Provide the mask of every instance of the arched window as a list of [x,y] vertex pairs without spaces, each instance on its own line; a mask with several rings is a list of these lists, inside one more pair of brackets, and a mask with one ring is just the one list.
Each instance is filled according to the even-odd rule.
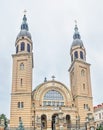
[[83,59],[83,53],[84,52],[80,51],[80,58]]
[[43,101],[43,105],[46,106],[63,106],[64,104],[64,99],[61,93],[55,90],[49,90],[44,96]]
[[71,119],[70,115],[66,115],[66,118],[67,128],[71,128]]
[[20,82],[20,83],[22,87],[23,80],[21,77]]
[[19,117],[19,123],[21,121],[21,117]]
[[81,76],[85,76],[85,72],[83,68],[81,71]]
[[30,44],[27,44],[27,51],[30,52]]
[[24,51],[25,49],[25,43],[23,41],[21,44],[21,51]]
[[41,118],[41,127],[44,129],[48,128],[47,127],[47,119],[46,115],[42,115]]
[[24,102],[18,102],[18,108],[23,108],[24,106]]
[[83,84],[83,90],[85,90],[85,84]]
[[16,48],[16,53],[18,53],[18,44]]
[[22,62],[20,65],[20,70],[23,70],[24,68],[24,64]]
[[63,97],[60,92],[59,92],[55,90],[51,90],[47,92],[44,97],[44,100],[63,100]]
[[74,53],[74,58],[77,59],[78,57],[78,52],[76,50]]

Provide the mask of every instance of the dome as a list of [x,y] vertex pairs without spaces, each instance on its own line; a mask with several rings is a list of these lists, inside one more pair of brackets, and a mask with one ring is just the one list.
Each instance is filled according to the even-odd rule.
[[16,40],[17,40],[21,37],[24,37],[25,36],[29,38],[30,40],[31,38],[31,34],[26,30],[21,30],[18,35]]
[[29,32],[29,27],[28,27],[26,15],[25,16],[24,14],[23,19],[21,26],[21,29],[18,35],[16,40],[17,40],[21,37],[24,37],[25,36],[29,38],[30,40],[31,38],[31,34]]
[[83,44],[82,40],[80,39],[74,39],[72,43],[72,46],[70,47],[77,46],[84,47]]
[[83,42],[82,42],[80,34],[79,34],[77,25],[75,25],[74,31],[75,31],[73,36],[73,40],[71,48],[72,50],[72,47],[76,46],[83,47],[84,47]]

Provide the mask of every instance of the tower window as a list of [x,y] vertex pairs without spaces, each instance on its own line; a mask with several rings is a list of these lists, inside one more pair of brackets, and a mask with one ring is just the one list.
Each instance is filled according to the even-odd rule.
[[18,102],[18,108],[23,108],[24,106],[24,102]]
[[16,53],[18,53],[18,44],[16,48]]
[[24,68],[24,64],[22,62],[20,65],[20,70],[23,70]]
[[21,121],[21,117],[19,117],[19,123]]
[[80,51],[80,58],[83,59],[83,53],[84,52]]
[[85,90],[85,84],[83,84],[83,90]]
[[88,104],[84,104],[84,109],[88,110]]
[[23,83],[22,77],[20,81],[21,87],[22,85],[22,81]]
[[75,59],[79,58],[78,57],[78,52],[76,51],[75,50],[74,55]]
[[21,51],[24,51],[25,49],[25,43],[23,41],[21,44]]
[[30,46],[31,45],[27,44],[27,51],[30,52]]
[[83,68],[81,71],[81,76],[85,76],[85,72]]

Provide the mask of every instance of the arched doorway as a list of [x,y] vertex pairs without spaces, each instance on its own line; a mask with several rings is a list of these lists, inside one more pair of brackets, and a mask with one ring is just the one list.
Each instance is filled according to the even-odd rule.
[[70,130],[71,128],[71,122],[70,115],[66,115],[66,120],[67,126],[67,130]]
[[52,120],[51,125],[52,130],[56,130],[56,118],[58,115],[59,114],[55,114],[52,116]]
[[41,118],[41,130],[44,129],[44,130],[47,129],[47,119],[46,115],[42,115]]

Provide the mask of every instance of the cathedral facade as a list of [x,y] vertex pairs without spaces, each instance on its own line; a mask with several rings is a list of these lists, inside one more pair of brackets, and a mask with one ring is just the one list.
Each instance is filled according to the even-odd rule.
[[88,113],[92,115],[93,117],[93,103],[90,74],[90,64],[86,62],[86,50],[79,34],[77,25],[75,25],[72,45],[70,50],[71,64],[69,68],[70,78],[70,89],[68,89],[69,87],[60,82],[55,80],[53,76],[51,81],[47,81],[45,78],[45,81],[39,85],[33,90],[32,89],[32,83],[33,61],[33,44],[31,36],[27,22],[27,18],[24,14],[23,19],[21,26],[21,30],[17,36],[15,44],[16,52],[12,56],[13,61],[12,78],[11,102],[10,115],[10,126],[13,130],[13,128],[17,128],[20,121],[22,121],[25,129],[48,130],[52,130],[63,129],[68,130],[72,128],[75,129],[85,129],[86,121],[88,118]]

